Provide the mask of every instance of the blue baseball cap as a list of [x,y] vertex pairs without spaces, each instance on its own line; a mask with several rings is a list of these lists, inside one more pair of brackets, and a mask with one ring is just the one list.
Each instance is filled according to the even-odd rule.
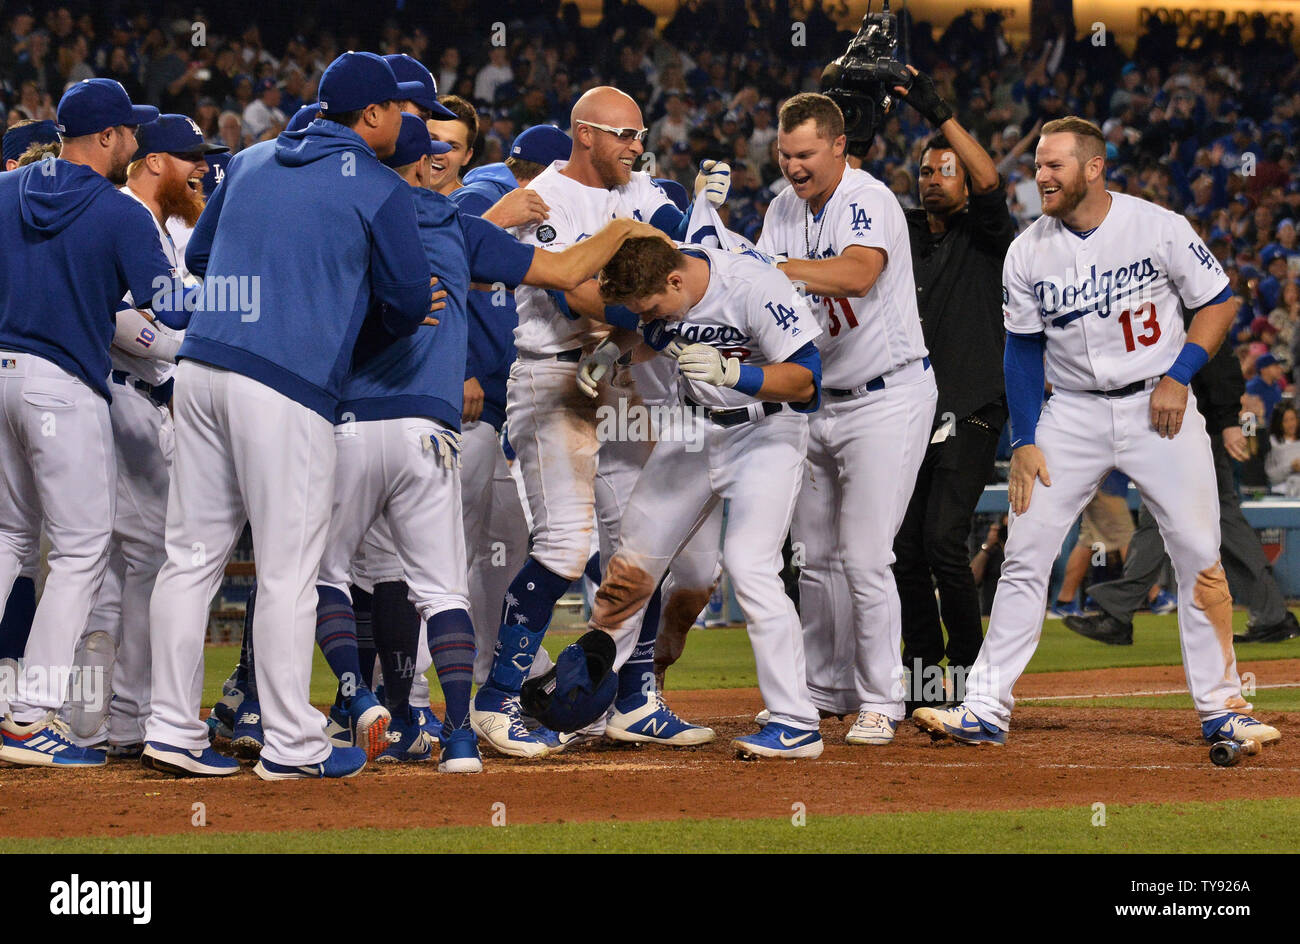
[[511,147],[509,156],[547,166],[557,160],[565,160],[570,157],[572,150],[572,139],[565,133],[552,125],[537,125],[527,129],[516,137]]
[[155,120],[159,115],[159,110],[152,106],[133,105],[124,87],[117,81],[105,78],[92,78],[76,83],[61,96],[56,115],[57,129],[64,138],[73,138],[97,133],[114,126],[139,126]]
[[393,54],[382,57],[389,65],[398,81],[404,83],[420,83],[422,91],[411,96],[409,100],[433,113],[433,117],[439,120],[455,120],[457,115],[438,102],[438,91],[436,81],[429,70],[417,60],[407,54]]
[[1259,356],[1255,362],[1255,368],[1258,373],[1267,367],[1276,365],[1280,362],[1272,353],[1266,353]]
[[319,83],[319,107],[321,112],[343,113],[361,109],[369,105],[393,101],[411,100],[424,92],[424,86],[418,82],[398,82],[388,62],[374,53],[348,51],[336,58],[325,71]]
[[31,124],[9,129],[3,134],[2,155],[4,161],[18,160],[33,143],[58,143],[60,139],[54,120],[43,120]]
[[204,196],[210,198],[218,185],[224,180],[227,166],[232,156],[228,153],[214,153],[206,158],[209,168],[208,172],[201,180]]
[[1279,257],[1285,257],[1286,254],[1281,247],[1274,245],[1270,245],[1261,250],[1260,257],[1262,264],[1266,268]]
[[304,105],[296,112],[286,125],[285,132],[294,132],[303,130],[313,121],[320,110],[319,103],[313,102]]
[[401,126],[394,152],[390,157],[382,159],[382,163],[391,168],[399,168],[415,162],[427,154],[442,154],[451,150],[452,146],[446,143],[432,140],[425,124],[418,116],[404,112],[401,116]]
[[176,114],[164,114],[153,121],[140,126],[137,132],[138,147],[132,160],[138,160],[152,153],[165,153],[179,155],[203,155],[228,152],[229,148],[223,145],[215,145],[207,142],[196,122],[187,116]]

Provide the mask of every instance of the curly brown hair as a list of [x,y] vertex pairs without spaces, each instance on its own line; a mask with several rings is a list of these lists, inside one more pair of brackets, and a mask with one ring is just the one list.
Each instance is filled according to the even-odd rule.
[[666,289],[669,274],[685,266],[685,257],[676,246],[656,236],[628,238],[603,269],[598,278],[599,291],[606,304],[617,305],[658,294]]

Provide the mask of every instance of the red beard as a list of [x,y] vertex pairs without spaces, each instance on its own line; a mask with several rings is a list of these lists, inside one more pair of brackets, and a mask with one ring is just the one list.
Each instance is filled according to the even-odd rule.
[[185,177],[167,177],[160,185],[158,197],[163,219],[167,220],[177,216],[188,226],[192,228],[197,224],[205,205],[205,199],[201,192],[197,192],[190,188]]

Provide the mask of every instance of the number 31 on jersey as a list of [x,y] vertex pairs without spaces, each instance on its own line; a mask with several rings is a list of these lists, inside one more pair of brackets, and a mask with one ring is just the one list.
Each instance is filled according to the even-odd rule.
[[822,297],[822,301],[826,305],[829,320],[828,333],[833,338],[839,334],[843,327],[839,316],[841,312],[844,317],[844,323],[851,329],[857,327],[859,323],[847,298],[840,298]]

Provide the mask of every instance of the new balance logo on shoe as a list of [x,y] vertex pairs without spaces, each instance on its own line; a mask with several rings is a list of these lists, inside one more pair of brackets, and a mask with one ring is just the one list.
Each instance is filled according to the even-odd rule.
[[260,715],[252,712],[240,715],[238,723],[242,725],[253,725],[260,724]]
[[54,882],[51,886],[50,914],[62,916],[93,915],[130,915],[135,925],[149,924],[151,920],[152,883],[148,881],[81,881],[78,874],[73,873],[68,881]]
[[668,718],[658,722],[656,722],[653,717],[646,720],[642,729],[644,733],[649,733],[656,737],[662,736],[663,732],[667,729],[669,722]]
[[792,737],[782,732],[779,736],[780,743],[784,746],[791,747],[795,746],[813,736],[813,732],[807,732],[796,737]]

